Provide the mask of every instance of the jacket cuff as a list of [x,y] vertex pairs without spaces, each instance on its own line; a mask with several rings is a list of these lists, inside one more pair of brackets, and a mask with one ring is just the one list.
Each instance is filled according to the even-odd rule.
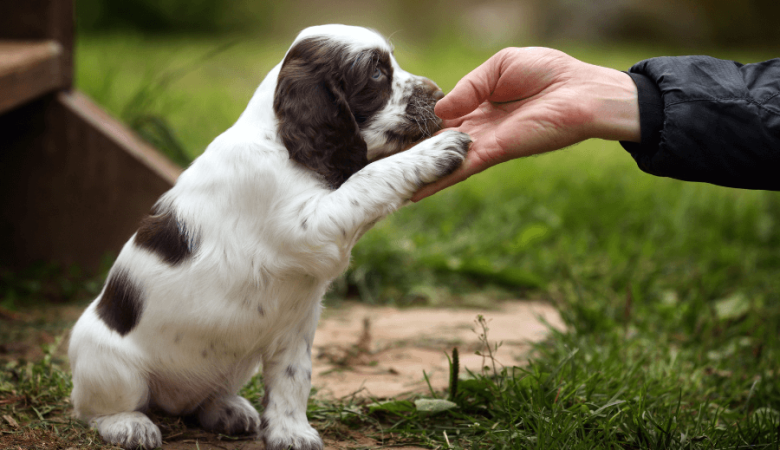
[[659,88],[649,77],[637,73],[627,72],[637,86],[640,119],[641,137],[641,143],[637,143],[624,141],[619,141],[623,148],[633,155],[639,153],[654,153],[658,148],[660,141],[664,118],[663,101]]

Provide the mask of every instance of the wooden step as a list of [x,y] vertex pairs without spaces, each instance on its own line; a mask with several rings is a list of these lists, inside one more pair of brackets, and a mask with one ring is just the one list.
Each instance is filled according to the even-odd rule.
[[62,70],[63,49],[56,41],[43,41],[31,42],[0,40],[0,114],[30,101],[44,94],[65,86]]
[[182,170],[76,90],[47,95],[0,115],[0,267],[23,268],[36,261],[58,262],[65,267],[76,264],[95,274],[107,252],[116,255],[158,198],[173,186]]

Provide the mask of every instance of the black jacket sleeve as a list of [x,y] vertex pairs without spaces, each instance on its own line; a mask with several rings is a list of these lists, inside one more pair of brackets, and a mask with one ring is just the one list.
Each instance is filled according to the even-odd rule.
[[780,59],[745,65],[732,61],[721,60],[705,56],[687,56],[683,57],[660,57],[639,62],[630,69],[629,74],[637,85],[640,105],[641,143],[620,142],[633,157],[641,170],[654,175],[748,189],[780,190]]

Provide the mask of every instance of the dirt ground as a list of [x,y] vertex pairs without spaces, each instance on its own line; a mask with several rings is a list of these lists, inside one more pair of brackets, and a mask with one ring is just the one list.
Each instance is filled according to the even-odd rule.
[[[491,344],[501,343],[494,355],[495,360],[504,365],[522,365],[531,341],[543,339],[547,332],[547,324],[562,330],[563,324],[555,309],[545,303],[521,301],[501,302],[492,310],[372,307],[364,304],[344,302],[338,307],[325,309],[316,334],[313,351],[313,396],[325,399],[344,399],[352,396],[375,399],[401,396],[430,390],[423,376],[424,370],[433,388],[439,390],[447,387],[449,368],[446,354],[451,354],[453,347],[458,347],[462,374],[466,368],[477,372],[487,363],[476,351],[484,351],[483,330],[476,317],[482,315],[488,328],[488,339]],[[229,449],[262,450],[265,445],[256,441],[226,441],[198,428],[196,424],[172,427],[167,433],[165,423],[169,418],[160,421],[166,450],[201,449]],[[38,315],[23,315],[14,319],[35,322],[39,324],[15,342],[0,342],[0,360],[22,357],[30,360],[42,355],[39,345],[53,342],[57,329],[41,328]],[[347,440],[325,439],[326,449],[381,448],[377,442],[356,432]],[[78,317],[80,309],[64,307],[54,315],[61,321],[69,324]],[[57,354],[67,346],[63,341]]]
[[502,303],[495,310],[449,309],[372,307],[361,304],[347,304],[338,309],[325,311],[315,336],[313,355],[315,359],[312,381],[317,396],[340,398],[351,395],[381,398],[398,396],[405,393],[429,391],[422,371],[427,374],[434,389],[447,388],[449,369],[446,353],[451,353],[453,347],[458,347],[462,373],[466,368],[478,372],[486,362],[474,352],[485,349],[478,336],[483,332],[476,322],[478,313],[484,315],[488,328],[488,338],[491,343],[501,343],[494,356],[497,361],[506,365],[516,365],[521,362],[528,349],[528,342],[542,339],[548,330],[539,318],[559,329],[563,327],[560,317],[551,305],[535,302],[514,301]]

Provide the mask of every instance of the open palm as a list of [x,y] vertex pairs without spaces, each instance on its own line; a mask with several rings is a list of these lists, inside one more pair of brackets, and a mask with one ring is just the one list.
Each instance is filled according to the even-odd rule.
[[436,114],[443,119],[445,128],[455,128],[470,135],[473,141],[466,159],[461,167],[449,176],[420,190],[412,199],[416,201],[496,164],[512,159],[550,151],[574,144],[590,137],[621,138],[626,136],[611,136],[609,129],[599,129],[600,122],[593,112],[599,109],[593,106],[604,100],[611,91],[605,88],[615,73],[628,78],[624,73],[584,63],[557,50],[533,47],[504,49],[462,79],[450,93],[436,105]]

